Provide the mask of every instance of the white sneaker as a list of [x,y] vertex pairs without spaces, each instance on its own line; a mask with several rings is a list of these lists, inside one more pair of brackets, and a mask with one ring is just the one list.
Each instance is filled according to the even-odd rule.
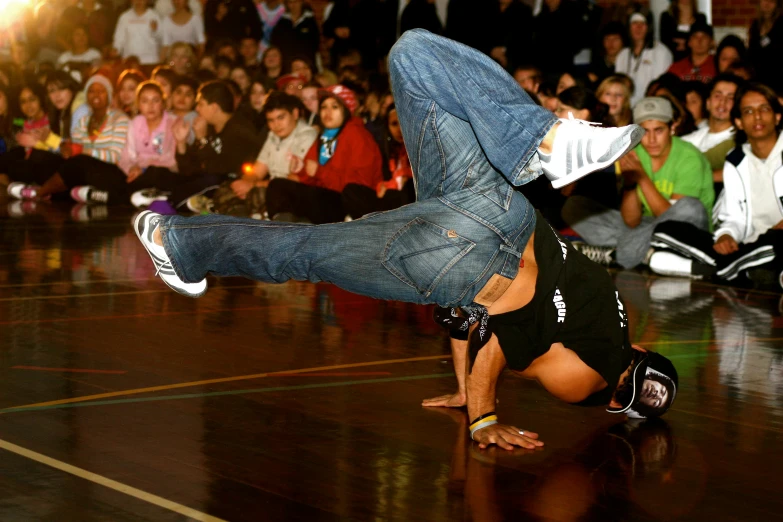
[[548,155],[538,152],[542,167],[553,188],[558,189],[579,179],[595,171],[600,170],[612,164],[638,144],[644,135],[644,129],[636,124],[618,128],[602,128],[599,124],[576,119],[569,113],[569,119],[560,119],[560,124],[556,132],[552,148],[552,153]]
[[206,278],[196,283],[187,283],[181,280],[174,270],[169,257],[162,246],[156,244],[153,240],[153,235],[158,226],[160,215],[150,211],[143,211],[135,218],[134,227],[137,236],[153,261],[156,269],[156,273],[170,288],[183,295],[194,298],[199,297],[205,293],[207,288]]
[[132,205],[137,208],[146,207],[150,205],[155,201],[164,201],[168,199],[169,193],[160,191],[154,188],[149,189],[144,189],[134,192],[131,196],[130,200]]
[[186,204],[187,208],[192,212],[197,214],[208,213],[213,213],[214,203],[212,199],[207,196],[203,195],[197,195],[191,197],[187,199]]
[[25,199],[33,199],[37,197],[36,186],[26,184],[22,182],[13,182],[7,185],[7,192],[10,197],[20,200]]

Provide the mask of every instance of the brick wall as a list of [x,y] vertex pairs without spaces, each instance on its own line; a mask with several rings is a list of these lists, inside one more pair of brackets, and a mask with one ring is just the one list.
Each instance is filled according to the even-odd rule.
[[713,0],[713,9],[712,7],[714,26],[719,27],[727,26],[734,27],[749,27],[751,23],[757,16],[758,0]]

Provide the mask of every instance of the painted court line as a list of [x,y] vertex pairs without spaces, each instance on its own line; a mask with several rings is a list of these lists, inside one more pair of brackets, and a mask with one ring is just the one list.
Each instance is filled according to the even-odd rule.
[[13,407],[0,410],[0,414],[13,412],[22,409],[69,404],[132,395],[213,384],[239,381],[286,375],[364,367],[433,360],[450,359],[451,355],[430,356],[385,360],[306,368],[295,370],[288,370],[205,380],[118,391],[79,397],[58,400]]
[[59,470],[130,496],[165,509],[169,510],[198,521],[211,522],[227,522],[222,519],[207,514],[166,499],[88,471],[0,439],[0,448]]
[[85,369],[59,368],[55,368],[32,366],[14,366],[10,369],[15,369],[39,371],[45,371],[65,373],[80,373],[103,374],[115,374],[119,375],[126,374],[126,371],[118,370],[107,370]]
[[373,384],[408,381],[435,379],[446,377],[453,377],[455,373],[442,373],[399,377],[318,383],[299,385],[249,389],[199,393],[130,398],[56,405],[52,406],[41,406],[17,408],[12,411],[0,410],[0,413],[7,413],[52,410],[124,404],[167,401],[252,394],[313,389],[331,388],[367,384]]

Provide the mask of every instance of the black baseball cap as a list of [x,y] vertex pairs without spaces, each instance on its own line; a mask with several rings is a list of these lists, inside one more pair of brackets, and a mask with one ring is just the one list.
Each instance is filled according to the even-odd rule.
[[708,35],[712,38],[714,37],[714,31],[712,26],[703,21],[697,21],[692,24],[689,33],[689,37],[698,32],[702,32]]
[[636,360],[632,369],[629,383],[631,388],[623,398],[624,404],[620,407],[610,407],[606,410],[611,413],[625,413],[631,418],[641,419],[661,416],[669,409],[676,396],[678,384],[678,374],[672,362],[667,358],[655,352],[648,351]]

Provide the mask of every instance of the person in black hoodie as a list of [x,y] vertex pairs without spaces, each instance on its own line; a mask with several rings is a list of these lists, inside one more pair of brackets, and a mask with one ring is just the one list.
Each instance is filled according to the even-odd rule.
[[182,206],[190,196],[204,192],[235,176],[241,176],[243,163],[254,163],[263,143],[252,123],[239,114],[234,114],[234,97],[230,88],[223,82],[216,80],[202,85],[197,95],[196,110],[199,115],[192,124],[196,139],[192,145],[187,145],[187,138],[191,125],[181,120],[174,124],[173,130],[177,143],[177,152],[176,156],[179,172],[189,178],[178,186],[170,195],[169,200],[176,208]]
[[285,0],[286,12],[274,28],[271,38],[272,45],[278,47],[282,53],[284,61],[283,70],[289,70],[291,61],[297,56],[305,57],[312,63],[317,63],[316,58],[320,45],[320,31],[311,7],[302,0]]

